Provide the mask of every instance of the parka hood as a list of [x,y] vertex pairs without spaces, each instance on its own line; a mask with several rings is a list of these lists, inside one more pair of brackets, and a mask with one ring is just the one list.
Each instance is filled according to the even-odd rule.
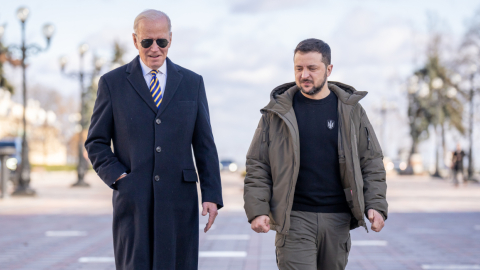
[[[299,89],[295,82],[289,82],[281,85],[273,89],[270,96],[270,101],[268,105],[264,107],[261,111],[272,110],[277,112],[283,115],[287,113],[292,107],[292,101],[295,94]],[[355,105],[363,98],[369,93],[365,91],[357,91],[351,86],[338,82],[332,81],[328,81],[328,85],[329,89],[335,93],[340,101],[348,105]]]

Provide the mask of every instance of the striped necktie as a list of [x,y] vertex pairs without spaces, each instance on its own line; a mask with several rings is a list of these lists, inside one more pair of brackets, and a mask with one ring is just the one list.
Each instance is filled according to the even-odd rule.
[[152,78],[150,84],[150,91],[152,95],[154,102],[155,103],[157,108],[160,108],[160,105],[162,101],[163,96],[163,92],[159,81],[157,77],[158,72],[157,70],[153,70],[149,72],[152,74]]

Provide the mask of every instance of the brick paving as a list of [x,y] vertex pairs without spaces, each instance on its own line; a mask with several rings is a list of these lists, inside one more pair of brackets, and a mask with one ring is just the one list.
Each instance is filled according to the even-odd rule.
[[[353,243],[347,270],[373,269],[480,269],[480,185],[472,184],[455,189],[446,181],[432,180],[426,177],[408,178],[393,178],[389,182],[389,200],[392,212],[382,233],[367,233],[362,227],[351,232]],[[92,270],[114,269],[114,263],[108,260],[113,256],[111,229],[111,192],[92,173],[87,178],[93,187],[89,189],[72,189],[68,187],[74,180],[74,175],[67,173],[35,173],[32,184],[40,195],[36,198],[9,198],[0,202],[0,269],[25,269],[29,270],[54,269],[85,269]],[[199,269],[204,270],[265,270],[276,269],[274,247],[274,233],[258,234],[252,232],[241,209],[242,205],[241,177],[233,174],[222,174],[226,207],[221,211],[213,229],[207,235],[200,231],[200,251],[221,251],[246,252],[246,257],[231,258],[203,257],[199,258]],[[46,236],[46,231],[78,231],[80,236],[60,237]],[[386,241],[386,246],[364,246],[355,244],[364,241],[378,240]],[[87,257],[106,257],[108,262],[84,263],[78,260]],[[237,240],[221,239],[226,235],[235,236]],[[200,224],[206,224],[206,217],[201,217]]]

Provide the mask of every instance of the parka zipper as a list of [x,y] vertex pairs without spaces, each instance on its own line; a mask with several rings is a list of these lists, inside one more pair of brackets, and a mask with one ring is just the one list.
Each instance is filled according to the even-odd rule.
[[[354,167],[353,174],[355,187],[356,193],[359,192],[357,189],[355,173],[355,163],[353,159],[354,159],[353,150],[354,145],[353,144],[351,148],[352,152],[351,154],[352,160],[352,164]],[[353,112],[354,112],[358,103],[355,105],[350,112],[349,118],[349,122],[351,122]],[[368,234],[368,229],[366,225],[365,219],[362,214],[362,220],[363,226],[366,230]],[[355,194],[357,201],[359,208],[361,204],[360,203],[358,194]],[[352,188],[352,197],[353,195],[353,186]],[[356,142],[356,135],[355,137],[355,144]],[[362,209],[359,210],[362,211]],[[351,133],[350,136],[351,137]],[[349,139],[351,140],[351,138]],[[358,152],[358,149],[357,150]]]
[[341,154],[342,152],[343,156],[344,158],[345,156],[343,145],[343,142],[342,137],[343,139],[342,132],[342,122],[344,121],[339,121],[340,117],[340,115],[337,109],[337,117],[338,127],[340,138],[339,142],[340,146]]
[[[286,220],[289,202],[289,199],[292,188],[293,176],[294,176],[296,163],[295,158],[295,152],[294,155],[294,159],[293,161],[294,167],[291,178],[289,188],[287,195],[286,201],[287,205],[284,216],[285,216],[283,226],[281,230],[283,232],[284,229],[286,225]],[[289,124],[293,126],[293,124],[286,118],[281,115],[277,112],[269,109],[266,109],[266,110],[276,114],[276,115],[286,123],[288,122]],[[287,123],[287,129],[288,127],[289,128]]]

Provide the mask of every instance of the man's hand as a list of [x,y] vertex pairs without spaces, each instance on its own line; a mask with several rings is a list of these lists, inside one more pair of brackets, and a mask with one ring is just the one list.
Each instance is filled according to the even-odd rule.
[[268,216],[264,215],[256,217],[251,223],[251,229],[258,233],[266,233],[270,230],[270,226],[269,221],[270,223],[270,219]]
[[118,178],[117,178],[115,182],[116,182],[121,179],[125,177],[127,174],[123,173],[125,174],[123,174]]
[[368,218],[372,225],[371,224],[371,229],[376,232],[380,232],[384,226],[384,220],[382,216],[377,211],[373,209],[369,209],[368,212]]
[[216,203],[206,202],[205,201],[202,205],[203,209],[202,214],[202,216],[206,216],[208,211],[209,215],[209,218],[205,228],[204,229],[205,234],[209,229],[210,229],[213,224],[215,219],[218,214],[217,205]]

